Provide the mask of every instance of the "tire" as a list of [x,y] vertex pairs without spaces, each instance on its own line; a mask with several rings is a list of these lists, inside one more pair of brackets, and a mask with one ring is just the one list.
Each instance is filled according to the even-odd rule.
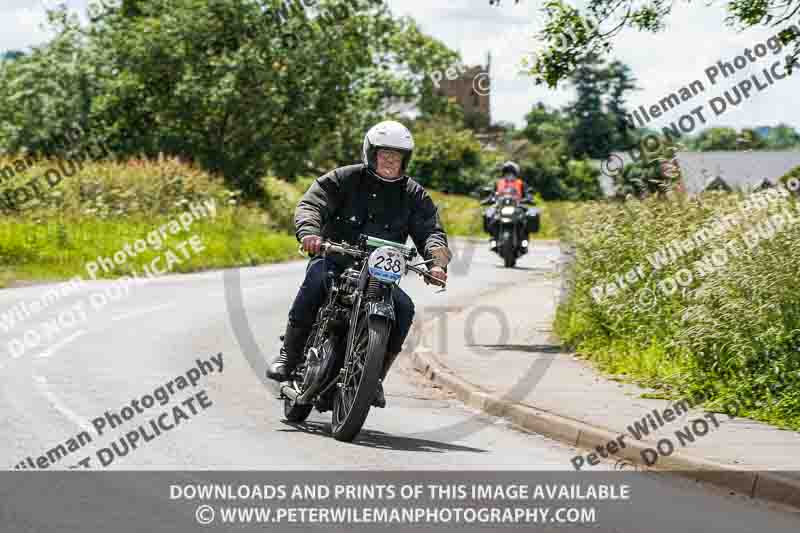
[[513,245],[513,241],[510,235],[509,235],[504,238],[501,249],[502,251],[502,255],[504,262],[504,266],[507,268],[511,268],[515,266],[517,257]]
[[513,250],[509,247],[504,254],[504,266],[507,268],[513,268],[516,263],[516,258]]
[[356,369],[341,388],[335,392],[331,428],[333,437],[337,440],[350,443],[360,431],[367,417],[374,398],[384,361],[388,339],[389,325],[386,319],[378,317],[369,320],[366,314],[362,314],[356,327],[353,344],[353,353],[347,354],[345,364],[351,363]]

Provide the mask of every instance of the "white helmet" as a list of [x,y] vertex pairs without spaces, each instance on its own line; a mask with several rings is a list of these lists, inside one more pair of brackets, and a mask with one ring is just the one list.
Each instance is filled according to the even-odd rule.
[[[411,133],[404,125],[395,121],[383,121],[372,127],[365,135],[363,146],[362,158],[368,172],[379,179],[390,182],[399,180],[405,173],[413,153],[414,143]],[[377,174],[377,151],[381,148],[392,149],[403,154],[402,166],[400,175],[395,178],[386,178]]]

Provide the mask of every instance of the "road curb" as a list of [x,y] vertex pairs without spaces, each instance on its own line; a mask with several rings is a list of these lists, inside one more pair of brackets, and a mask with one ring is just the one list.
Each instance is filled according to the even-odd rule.
[[[410,353],[412,364],[430,381],[453,393],[456,399],[489,415],[508,419],[518,428],[540,434],[576,447],[591,450],[615,440],[621,433],[593,425],[550,411],[545,411],[526,404],[504,400],[461,378],[436,359],[434,353],[415,350]],[[625,440],[627,446],[616,453],[618,469],[666,472],[709,483],[758,499],[786,505],[800,509],[800,480],[790,479],[770,472],[741,470],[701,457],[679,452],[658,459],[659,468],[648,467],[640,455],[644,449],[656,446],[654,442]],[[423,334],[433,327],[432,321],[423,325]]]

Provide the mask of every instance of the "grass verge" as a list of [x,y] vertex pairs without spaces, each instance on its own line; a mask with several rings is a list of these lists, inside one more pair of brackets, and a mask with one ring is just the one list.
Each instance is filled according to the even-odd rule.
[[[738,413],[786,428],[800,429],[800,281],[793,266],[800,260],[800,204],[792,196],[743,196],[738,194],[710,193],[695,199],[675,193],[663,197],[617,203],[586,204],[571,210],[568,241],[576,250],[572,268],[570,296],[559,306],[554,330],[563,341],[596,363],[603,370],[661,390],[667,396],[675,398],[703,397],[708,409],[725,410],[736,404]],[[640,274],[627,278],[628,271]]]

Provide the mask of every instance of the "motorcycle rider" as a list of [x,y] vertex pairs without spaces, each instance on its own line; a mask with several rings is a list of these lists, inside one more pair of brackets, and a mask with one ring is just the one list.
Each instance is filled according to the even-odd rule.
[[[481,203],[484,205],[490,205],[495,203],[500,196],[512,196],[515,200],[521,201],[529,190],[520,176],[520,168],[518,164],[512,161],[506,161],[501,168],[501,177],[497,180],[494,193],[488,198]],[[496,250],[497,236],[494,231],[488,231],[489,228],[496,229],[491,222],[496,210],[494,206],[488,208],[484,216],[485,217],[484,226],[491,235],[491,251]],[[526,228],[520,228],[520,239],[526,247],[529,238],[529,234]]]
[[525,185],[520,176],[520,169],[519,165],[512,161],[508,161],[503,164],[501,172],[501,178],[497,180],[495,194],[496,196],[507,195],[512,195],[516,200],[521,200],[525,191]]
[[[414,145],[412,135],[406,127],[396,121],[384,121],[372,127],[363,138],[362,163],[338,168],[318,178],[307,191],[298,204],[295,213],[296,236],[305,251],[314,255],[308,263],[304,280],[290,310],[282,348],[267,370],[267,378],[285,382],[301,359],[307,339],[319,308],[326,300],[328,271],[339,275],[353,260],[342,256],[317,257],[323,240],[344,241],[355,245],[361,233],[404,244],[409,235],[425,260],[434,260],[428,266],[430,275],[445,283],[447,279],[447,266],[452,256],[437,208],[424,188],[405,174],[412,156]],[[389,336],[383,370],[373,405],[384,408],[385,400],[382,384],[389,369],[399,353],[410,329],[414,314],[414,306],[408,295],[396,285],[392,288],[396,319]]]

